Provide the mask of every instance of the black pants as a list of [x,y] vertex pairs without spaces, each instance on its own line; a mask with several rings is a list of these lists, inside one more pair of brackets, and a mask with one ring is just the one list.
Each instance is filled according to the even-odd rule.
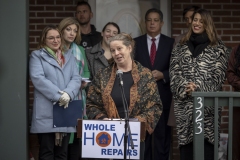
[[81,142],[79,138],[77,138],[77,134],[75,132],[74,134],[74,138],[73,143],[68,145],[68,160],[81,160]]
[[[181,146],[180,149],[180,160],[193,160],[193,142],[190,143],[186,145]],[[210,143],[206,140],[204,142],[204,160],[214,160],[214,145]]]
[[81,154],[82,150],[82,146],[81,142],[82,143],[80,138],[77,138],[77,133],[74,133],[74,138],[73,143],[68,145],[68,160],[97,160],[93,158],[80,158],[82,157]]
[[38,134],[39,144],[40,145],[39,150],[39,160],[67,160],[67,154],[68,146],[70,135],[68,133],[66,137],[65,135],[62,141],[62,146],[55,146],[55,133],[40,133],[42,134]]
[[232,159],[237,160],[235,159],[240,159],[240,134],[239,136],[240,132],[240,126],[239,128],[240,120],[240,107],[234,107],[233,110],[233,142],[232,151],[233,151],[232,155]]
[[168,109],[164,110],[163,111],[156,127],[152,135],[150,135],[147,133],[146,132],[145,145],[144,159],[147,160],[153,160],[151,159],[158,160],[168,160],[169,158],[169,154],[171,139],[171,127],[167,125],[169,114],[169,110]]

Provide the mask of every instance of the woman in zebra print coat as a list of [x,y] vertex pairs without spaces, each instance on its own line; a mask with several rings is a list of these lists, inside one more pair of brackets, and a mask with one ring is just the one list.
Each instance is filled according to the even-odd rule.
[[[176,123],[179,147],[180,147],[180,154],[181,160],[193,160],[193,98],[190,93],[194,91],[207,92],[212,92],[221,90],[221,87],[225,80],[225,72],[227,68],[228,54],[227,48],[225,46],[217,37],[217,33],[210,13],[204,9],[198,9],[193,15],[193,20],[188,32],[176,46],[173,50],[170,65],[170,71],[171,87],[174,97],[174,110],[176,117]],[[213,160],[214,155],[214,108],[212,105],[211,107],[205,107],[204,113],[205,117],[204,121],[205,151],[205,159]]]

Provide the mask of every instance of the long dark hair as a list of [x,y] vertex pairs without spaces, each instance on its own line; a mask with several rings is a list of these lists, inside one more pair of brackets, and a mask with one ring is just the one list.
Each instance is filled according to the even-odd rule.
[[195,14],[197,14],[197,13],[201,15],[201,18],[203,22],[203,26],[207,34],[210,41],[210,45],[213,46],[218,44],[217,32],[211,15],[209,11],[204,9],[199,9],[195,11],[193,15],[193,20],[190,26],[188,27],[190,27],[187,33],[181,40],[181,44],[183,44],[187,41],[188,41],[193,31],[192,30],[192,23],[193,23]]

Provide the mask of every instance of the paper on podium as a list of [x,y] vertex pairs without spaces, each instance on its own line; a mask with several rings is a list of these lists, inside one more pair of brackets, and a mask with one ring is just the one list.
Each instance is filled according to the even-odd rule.
[[90,78],[84,78],[83,76],[82,81],[89,83],[87,82],[91,82],[92,81],[88,79]]
[[82,100],[76,100],[69,102],[68,107],[69,108],[64,109],[64,106],[59,106],[59,105],[58,101],[53,107],[53,127],[72,127],[77,126],[77,119],[81,119],[82,117]]
[[[119,121],[125,121],[125,119],[120,119],[122,118],[118,119],[112,118],[114,119],[109,118],[108,120]],[[139,120],[136,118],[129,118],[129,121],[133,121],[137,122]]]

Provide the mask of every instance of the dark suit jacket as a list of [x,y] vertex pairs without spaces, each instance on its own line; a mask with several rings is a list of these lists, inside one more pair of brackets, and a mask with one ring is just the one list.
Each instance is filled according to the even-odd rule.
[[174,39],[161,34],[155,59],[154,66],[151,65],[150,59],[147,42],[147,35],[145,34],[134,39],[136,43],[134,59],[139,62],[145,67],[150,69],[151,71],[153,70],[157,70],[162,72],[164,76],[164,80],[161,80],[157,81],[158,88],[163,105],[163,109],[170,109],[170,108],[172,97],[170,86],[169,71],[169,69],[171,54],[174,42]]

